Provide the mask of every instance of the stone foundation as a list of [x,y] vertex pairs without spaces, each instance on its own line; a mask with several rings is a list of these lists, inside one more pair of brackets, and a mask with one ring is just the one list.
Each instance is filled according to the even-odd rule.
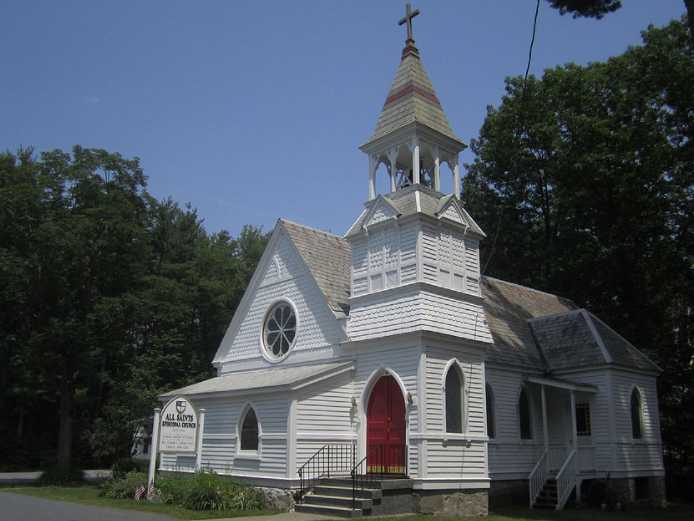
[[513,505],[522,505],[527,506],[529,501],[529,486],[527,480],[492,480],[490,484],[489,495],[489,504],[490,508],[495,508]]
[[[665,478],[658,476],[645,476],[637,478],[618,478],[609,480],[609,487],[613,496],[615,501],[619,502],[625,505],[632,504],[640,504],[663,509],[666,505],[666,499]],[[637,480],[645,480],[641,483],[637,483]]]
[[446,516],[487,516],[489,511],[488,490],[474,489],[470,490],[423,490],[413,491],[415,512],[426,514],[430,514]]

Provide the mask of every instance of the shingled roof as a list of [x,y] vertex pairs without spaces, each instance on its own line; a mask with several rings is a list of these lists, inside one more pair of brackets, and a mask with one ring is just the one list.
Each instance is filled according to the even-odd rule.
[[415,122],[425,125],[456,141],[461,141],[452,130],[431,82],[423,66],[417,49],[413,46],[408,46],[403,50],[402,58],[377,123],[376,128],[369,141],[374,141],[402,127]]
[[332,310],[337,313],[347,314],[349,307],[351,256],[351,248],[349,243],[342,238],[333,234],[298,224],[281,218],[280,223],[287,232],[302,258],[308,267]]
[[[451,194],[446,195],[421,184],[415,184],[399,190],[380,195],[375,199],[369,201],[365,204],[367,211],[362,213],[357,220],[349,229],[345,235],[347,237],[359,233],[367,222],[370,215],[369,210],[382,199],[388,202],[397,213],[400,218],[417,213],[421,213],[433,217],[438,217],[440,213],[455,196]],[[483,237],[485,236],[483,231],[461,205],[461,209],[473,232]]]
[[[484,309],[493,340],[488,349],[487,360],[492,363],[510,364],[549,372],[581,367],[613,365],[657,372],[659,368],[629,342],[588,311],[577,307],[572,301],[559,296],[483,275],[481,282]],[[286,231],[302,257],[331,308],[339,316],[349,315],[351,247],[346,239],[333,234],[281,219],[279,223]],[[408,208],[401,204],[398,211],[409,212]],[[438,201],[437,193],[432,191],[431,198]],[[438,209],[438,204],[430,207]]]
[[488,323],[494,342],[488,349],[488,361],[544,369],[545,365],[540,351],[534,339],[528,320],[538,317],[571,311],[577,307],[571,301],[554,295],[490,277],[482,277],[481,284],[482,294],[484,298],[483,305]]

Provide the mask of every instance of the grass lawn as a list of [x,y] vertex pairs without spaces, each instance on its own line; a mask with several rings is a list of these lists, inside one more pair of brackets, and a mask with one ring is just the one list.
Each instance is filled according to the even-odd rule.
[[126,509],[165,514],[176,518],[190,520],[222,518],[256,515],[268,515],[276,513],[268,511],[227,511],[201,512],[189,510],[178,506],[158,503],[142,502],[126,499],[112,499],[99,496],[99,490],[97,486],[84,485],[82,486],[37,486],[15,487],[0,487],[0,491],[15,493],[50,499],[89,505],[122,509]]

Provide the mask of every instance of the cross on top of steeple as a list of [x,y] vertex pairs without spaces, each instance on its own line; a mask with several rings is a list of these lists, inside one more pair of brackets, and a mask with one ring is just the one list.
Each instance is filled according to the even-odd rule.
[[407,44],[414,44],[412,25],[412,19],[421,13],[417,8],[413,11],[410,3],[406,3],[406,13],[404,17],[400,19],[398,25],[402,25],[407,24]]

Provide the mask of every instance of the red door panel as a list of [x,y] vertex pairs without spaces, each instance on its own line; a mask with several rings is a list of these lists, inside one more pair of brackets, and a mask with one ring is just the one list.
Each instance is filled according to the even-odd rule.
[[395,379],[391,376],[383,376],[377,382],[372,390],[369,398],[367,414],[367,464],[368,472],[377,473],[406,474],[405,459],[406,455],[405,434],[406,426],[404,397]]

